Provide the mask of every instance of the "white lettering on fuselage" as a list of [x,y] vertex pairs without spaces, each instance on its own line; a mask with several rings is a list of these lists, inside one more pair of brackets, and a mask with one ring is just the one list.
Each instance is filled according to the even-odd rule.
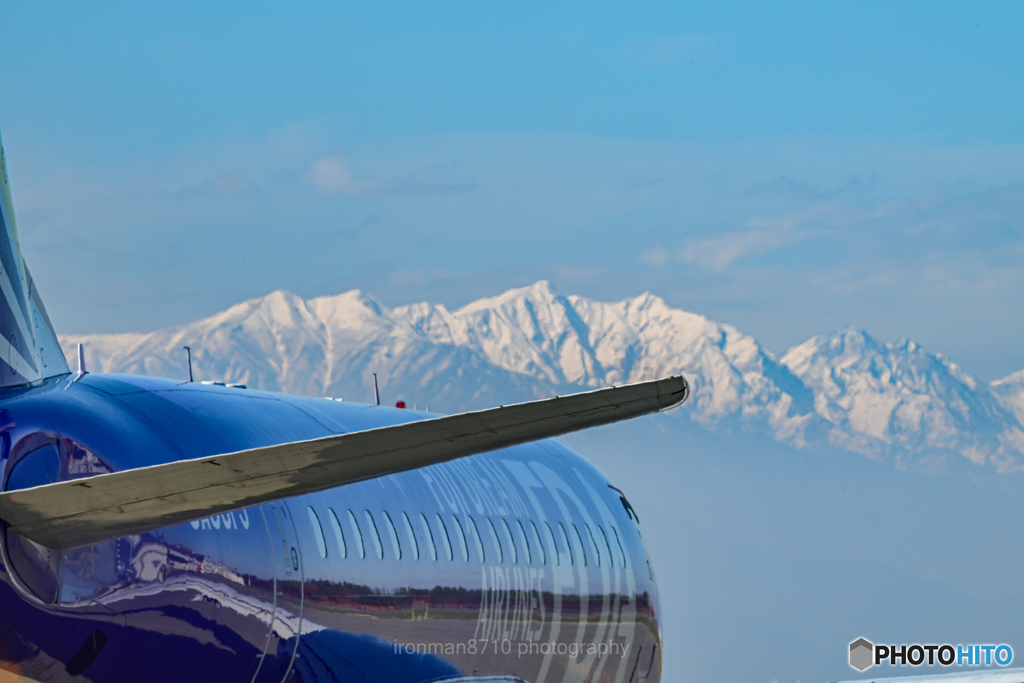
[[539,568],[501,567],[482,567],[481,604],[474,638],[486,641],[499,640],[533,642],[540,640],[546,620],[543,592],[544,570]]
[[193,529],[200,530],[230,530],[242,528],[248,530],[250,522],[247,510],[238,510],[237,515],[234,511],[220,514],[214,516],[192,521],[190,524]]
[[467,459],[435,465],[419,470],[440,508],[455,513],[466,513],[482,515],[522,517],[526,514],[527,508],[506,474],[492,462]]

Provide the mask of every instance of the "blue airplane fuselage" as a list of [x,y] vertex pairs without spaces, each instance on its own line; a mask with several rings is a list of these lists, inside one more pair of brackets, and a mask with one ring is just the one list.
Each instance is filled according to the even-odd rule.
[[[0,666],[34,680],[280,682],[374,681],[396,683],[502,676],[531,683],[658,681],[661,667],[657,588],[635,513],[624,496],[590,463],[555,441],[545,440],[278,501],[64,552],[51,551],[12,533],[4,533],[0,587]],[[86,374],[72,384],[70,375],[0,392],[4,490],[375,428],[431,417],[425,413],[332,400],[296,397],[231,387],[130,376]]]

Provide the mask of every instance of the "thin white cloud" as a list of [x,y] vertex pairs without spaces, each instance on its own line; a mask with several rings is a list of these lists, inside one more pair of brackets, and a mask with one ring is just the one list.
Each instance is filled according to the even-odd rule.
[[349,160],[341,155],[319,156],[311,162],[302,178],[303,182],[313,187],[322,194],[331,195],[343,194],[354,195],[385,193],[406,193],[466,191],[476,189],[478,184],[471,182],[456,182],[451,179],[452,169],[441,166],[434,166],[416,169],[404,176],[391,180],[357,177]]
[[374,180],[357,179],[354,174],[350,162],[344,156],[338,155],[318,157],[312,161],[303,177],[303,181],[323,194],[329,195],[344,194],[364,194],[382,189],[383,184]]
[[674,255],[666,249],[662,247],[656,247],[643,253],[640,258],[641,262],[654,268],[660,268],[665,266]]
[[211,198],[228,198],[235,197],[256,191],[259,187],[234,174],[227,174],[216,178],[182,188],[176,195],[176,199],[187,199],[196,197]]
[[754,216],[746,221],[746,229],[704,239],[690,241],[675,249],[656,247],[643,253],[640,258],[641,262],[656,268],[664,267],[672,260],[712,270],[724,270],[740,258],[763,255],[784,246],[802,241],[818,232],[811,224],[832,223],[830,216],[836,213],[835,204],[823,203],[798,211],[788,212],[772,217]]

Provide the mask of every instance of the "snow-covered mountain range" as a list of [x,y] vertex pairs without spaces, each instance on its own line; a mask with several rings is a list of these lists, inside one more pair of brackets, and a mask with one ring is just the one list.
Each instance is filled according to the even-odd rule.
[[668,423],[691,420],[721,434],[742,430],[815,451],[843,449],[902,465],[974,463],[1010,473],[1024,468],[1024,369],[986,387],[940,354],[931,354],[910,340],[886,345],[857,328],[812,338],[777,358],[737,328],[671,307],[651,293],[613,303],[560,295],[545,281],[451,310],[426,302],[387,309],[359,290],[306,300],[281,290],[189,324],[146,334],[63,335],[59,338],[70,360],[77,343],[84,343],[89,370],[187,378],[184,344],[192,347],[195,379],[224,381],[289,393],[371,401],[373,371],[378,374],[383,399],[448,413],[681,373],[690,381],[692,392],[688,406],[668,414]]

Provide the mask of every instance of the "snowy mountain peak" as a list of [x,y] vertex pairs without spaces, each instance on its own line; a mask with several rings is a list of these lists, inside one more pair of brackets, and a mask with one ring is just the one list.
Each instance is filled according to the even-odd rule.
[[508,304],[517,305],[525,301],[544,302],[548,305],[552,304],[559,296],[555,288],[546,280],[542,280],[524,287],[510,289],[496,296],[483,298],[465,305],[458,312],[467,314],[473,311],[481,309],[492,309],[501,307]]
[[677,309],[650,292],[612,304],[559,293],[546,280],[465,305],[457,310],[425,302],[387,308],[359,290],[307,300],[281,290],[187,325],[146,334],[61,336],[66,350],[83,341],[93,369],[177,377],[186,373],[180,346],[191,345],[197,378],[239,382],[263,389],[365,400],[371,395],[371,372],[377,372],[385,395],[447,411],[477,408],[683,373],[691,384],[691,401],[669,419],[693,420],[710,429],[743,429],[802,447],[826,450],[837,446],[876,458],[890,457],[898,462],[954,456],[1012,471],[1024,463],[1024,370],[985,388],[952,362],[907,340],[888,345],[853,327],[812,338],[777,359],[751,336],[701,315]]
[[815,412],[830,424],[829,437],[832,442],[862,453],[879,457],[898,445],[904,454],[953,451],[975,462],[990,460],[1000,467],[1008,467],[1007,458],[1016,461],[1020,455],[1012,444],[1021,425],[991,391],[979,390],[979,383],[955,364],[938,354],[931,354],[914,342],[906,340],[893,344],[880,343],[861,330],[850,328],[831,335],[815,337],[789,350],[781,361],[815,393]]
[[390,325],[390,320],[386,308],[360,290],[353,290],[338,295],[311,299],[308,303],[308,309],[324,324],[338,330],[362,330],[369,326],[376,330]]

